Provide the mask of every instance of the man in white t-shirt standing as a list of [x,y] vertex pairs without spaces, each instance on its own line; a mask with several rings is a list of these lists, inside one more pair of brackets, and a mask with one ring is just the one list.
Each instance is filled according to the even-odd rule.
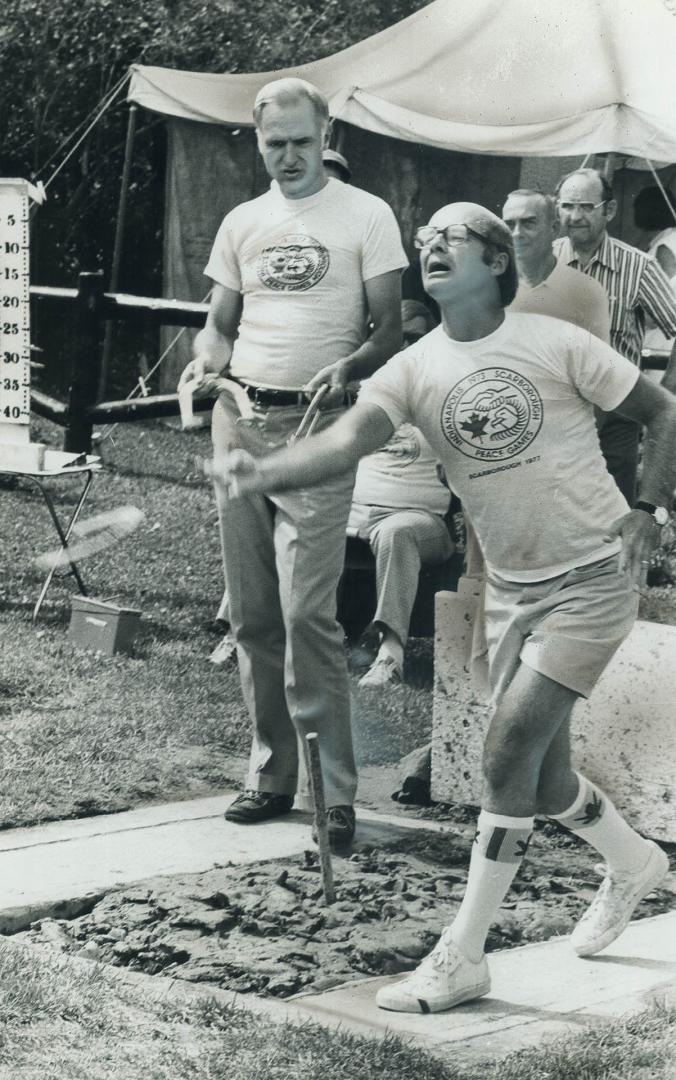
[[[599,851],[608,865],[605,881],[571,936],[571,944],[580,957],[597,954],[623,932],[638,902],[661,882],[669,868],[666,853],[631,829],[602,790],[571,768],[568,721],[577,698],[587,695],[634,622],[638,605],[635,587],[642,581],[676,482],[676,403],[671,395],[640,374],[638,368],[587,331],[550,317],[505,312],[517,289],[510,231],[499,218],[476,204],[459,203],[444,207],[416,234],[425,289],[440,304],[442,324],[415,346],[393,357],[370,381],[353,410],[313,441],[259,462],[241,452],[215,466],[226,488],[235,480],[242,491],[271,490],[318,482],[379,445],[404,421],[416,423],[440,458],[449,480],[474,522],[487,567],[486,617],[490,672],[495,706],[484,747],[484,791],[465,895],[456,916],[431,954],[404,981],[381,988],[376,1001],[385,1009],[426,1013],[444,1010],[488,993],[491,979],[484,954],[485,938],[526,851],[535,813],[551,816]],[[603,464],[592,407],[615,409],[647,427],[640,500],[631,510]]]
[[[208,389],[209,373],[227,372],[245,385],[255,415],[245,423],[231,394],[223,392],[214,410],[213,437],[216,456],[243,445],[259,453],[285,445],[298,427],[314,391],[323,383],[330,386],[318,428],[331,422],[345,409],[347,383],[370,375],[398,348],[400,340],[400,275],[406,260],[394,214],[381,199],[324,175],[322,157],[330,128],[327,102],[314,86],[296,78],[269,82],[257,95],[254,110],[258,147],[273,185],[265,194],[230,211],[220,226],[205,273],[215,282],[206,326],[196,338],[195,357],[181,377],[182,384],[195,379]],[[346,526],[354,479],[353,466],[323,485],[277,497],[258,493],[234,502],[217,491],[230,621],[237,643],[242,689],[254,729],[246,788],[225,813],[228,820],[248,825],[286,813],[292,807],[298,779],[298,736],[314,729],[318,736],[332,844],[348,843],[353,836],[356,772],[351,738],[348,679],[341,631],[335,619],[337,586],[343,565]],[[368,316],[374,326],[367,340]]]

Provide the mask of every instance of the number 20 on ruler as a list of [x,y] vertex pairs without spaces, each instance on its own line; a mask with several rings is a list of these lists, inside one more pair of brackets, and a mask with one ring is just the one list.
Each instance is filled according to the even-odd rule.
[[0,423],[28,424],[30,419],[30,348],[28,196],[26,181],[0,178]]

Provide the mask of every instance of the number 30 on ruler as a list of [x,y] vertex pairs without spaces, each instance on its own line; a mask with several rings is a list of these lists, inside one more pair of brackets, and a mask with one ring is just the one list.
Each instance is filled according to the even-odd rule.
[[30,424],[30,358],[29,255],[28,215],[29,200],[27,183],[22,180],[0,178],[0,424]]

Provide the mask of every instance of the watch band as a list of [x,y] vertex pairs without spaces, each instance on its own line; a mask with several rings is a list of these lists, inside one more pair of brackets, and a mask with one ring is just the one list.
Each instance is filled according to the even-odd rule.
[[646,501],[639,500],[634,503],[634,508],[650,514],[656,524],[661,527],[665,525],[669,519],[669,514],[666,508],[651,503]]

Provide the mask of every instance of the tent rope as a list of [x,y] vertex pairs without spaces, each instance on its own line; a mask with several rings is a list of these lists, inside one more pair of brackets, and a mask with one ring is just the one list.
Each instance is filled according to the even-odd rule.
[[[82,134],[60,163],[56,168],[48,180],[43,184],[46,189],[52,182],[79,148],[121,91],[125,83],[130,77],[130,73],[126,72],[124,77],[102,101],[101,107],[97,107],[95,115]],[[64,142],[68,143],[68,139]]]
[[652,162],[648,158],[644,158],[649,166],[657,185],[659,188],[667,206],[670,211],[676,223],[676,209],[672,203],[660,179]]
[[[138,382],[127,395],[124,400],[131,400],[140,394],[145,395],[147,382],[157,370],[166,357],[180,339],[187,329],[184,325],[178,332],[160,355],[158,359],[151,369]],[[99,443],[110,437],[120,422],[120,420],[104,429],[100,436]],[[213,286],[207,292],[200,303],[206,303],[209,299],[213,290]]]
[[36,172],[35,175],[39,176],[44,173],[54,160],[58,158],[60,154],[100,107],[107,99],[115,97],[124,84],[130,78],[128,70],[123,75],[113,87],[105,94],[91,111],[76,126],[62,141],[56,149],[51,153],[49,157]]

